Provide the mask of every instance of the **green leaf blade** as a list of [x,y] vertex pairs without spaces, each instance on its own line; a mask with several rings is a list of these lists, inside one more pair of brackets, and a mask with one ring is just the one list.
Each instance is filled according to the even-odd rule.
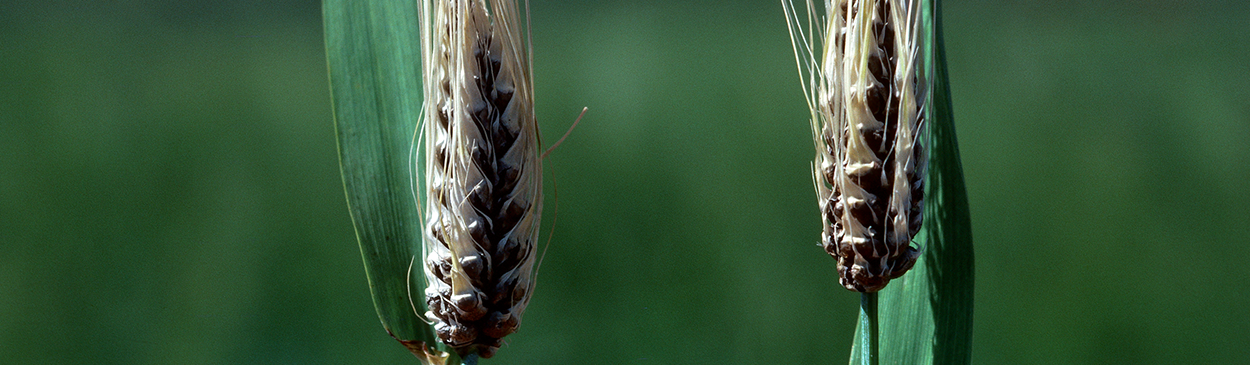
[[[394,337],[409,346],[416,340],[429,346],[435,343],[432,330],[417,313],[424,311],[423,295],[424,279],[418,262],[412,277],[406,275],[414,258],[420,257],[421,224],[412,189],[411,150],[415,130],[421,110],[420,48],[417,4],[413,2],[381,2],[346,0],[325,0],[322,5],[328,67],[343,184],[376,310],[385,329]],[[415,299],[410,305],[409,286]]]

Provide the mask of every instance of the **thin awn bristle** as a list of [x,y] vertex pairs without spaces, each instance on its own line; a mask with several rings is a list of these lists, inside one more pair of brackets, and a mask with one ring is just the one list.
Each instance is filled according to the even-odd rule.
[[502,338],[516,331],[533,289],[532,272],[542,206],[541,164],[537,123],[534,116],[528,46],[521,36],[519,13],[515,0],[490,0],[489,7],[481,0],[443,0],[422,2],[422,62],[425,96],[423,129],[425,188],[424,268],[427,279],[426,302],[430,319],[440,340],[463,355],[475,351],[483,358],[491,357],[500,346]]
[[808,16],[801,18],[788,0],[782,0],[809,104],[816,155],[813,167],[823,224],[822,245],[829,254],[836,258],[840,284],[851,291],[874,292],[885,287],[890,280],[901,276],[915,264],[920,252],[909,244],[923,223],[923,187],[928,158],[925,136],[926,100],[930,90],[923,50],[931,40],[920,19],[923,10],[918,0],[841,0],[826,4],[825,14],[820,16],[811,1],[807,1]]

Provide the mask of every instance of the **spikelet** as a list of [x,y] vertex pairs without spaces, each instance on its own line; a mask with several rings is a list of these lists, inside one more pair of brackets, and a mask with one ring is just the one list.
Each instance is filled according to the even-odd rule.
[[931,46],[932,37],[921,20],[926,11],[918,0],[838,0],[826,3],[823,17],[808,0],[806,19],[800,18],[788,0],[783,0],[811,114],[811,122],[816,150],[813,172],[823,222],[822,247],[836,259],[840,284],[852,291],[873,292],[883,289],[889,281],[902,275],[914,265],[921,252],[909,244],[922,226],[924,181],[928,158],[925,127],[927,98],[931,89],[924,52]]
[[528,47],[521,37],[520,20],[514,0],[490,0],[489,8],[480,0],[426,0],[422,4],[422,61],[425,99],[423,122],[425,190],[424,267],[427,280],[426,303],[438,338],[462,355],[475,351],[483,358],[491,357],[501,344],[501,339],[517,329],[533,289],[532,271],[542,205],[541,162],[536,154],[539,149],[539,134],[534,112]]

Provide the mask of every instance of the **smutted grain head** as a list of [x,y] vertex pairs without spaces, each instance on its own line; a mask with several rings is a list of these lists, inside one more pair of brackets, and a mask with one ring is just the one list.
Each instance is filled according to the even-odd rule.
[[822,247],[836,259],[840,282],[847,289],[862,292],[874,292],[884,288],[889,281],[902,275],[915,264],[920,252],[909,243],[921,227],[923,216],[923,185],[928,158],[925,128],[926,99],[931,89],[924,60],[931,38],[920,21],[923,10],[918,0],[835,0],[821,16],[809,1],[807,18],[800,18],[787,1],[782,0],[787,13],[812,116],[812,129],[817,152],[813,167],[823,224]]
[[489,5],[477,0],[425,1],[422,6],[422,50],[425,99],[423,127],[425,189],[425,258],[427,317],[433,321],[438,338],[463,355],[475,351],[482,357],[491,357],[501,344],[501,339],[517,329],[533,288],[532,271],[542,203],[538,129],[532,108],[533,102],[528,49],[521,36],[517,5],[511,0],[492,0]]

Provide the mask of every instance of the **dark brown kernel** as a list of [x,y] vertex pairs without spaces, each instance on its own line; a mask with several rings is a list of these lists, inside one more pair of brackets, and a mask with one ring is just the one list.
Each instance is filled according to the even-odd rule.
[[504,305],[509,306],[513,303],[510,302],[512,293],[518,284],[518,279],[515,277],[510,277],[506,278],[501,278],[493,289],[493,294],[490,301],[495,305]]
[[510,230],[524,215],[528,207],[524,206],[519,202],[515,200],[510,200],[505,203],[500,216],[499,227]]
[[519,170],[516,168],[501,162],[498,166],[498,181],[495,192],[498,196],[503,197],[510,195],[519,181]]
[[502,338],[514,332],[518,324],[516,318],[509,313],[503,312],[492,312],[486,321],[486,325],[483,330],[483,334],[495,338]]
[[496,108],[500,110],[506,110],[513,96],[513,92],[496,89],[495,98],[493,101]]
[[466,217],[467,225],[466,223],[466,228],[471,237],[478,245],[482,245],[484,248],[489,243],[487,239],[487,229],[486,225],[481,218],[475,216],[473,217]]
[[460,294],[452,295],[451,299],[462,319],[469,321],[474,321],[481,318],[486,314],[486,310],[479,295],[475,293],[470,293],[466,294]]
[[490,118],[490,111],[486,103],[475,103],[472,108],[471,113],[474,122],[480,126],[490,122],[489,121],[493,118]]
[[873,197],[867,197],[868,201],[852,201],[849,207],[851,218],[859,222],[863,225],[868,226],[878,222],[876,215],[873,211]]
[[510,135],[508,128],[501,123],[495,123],[492,127],[492,133],[491,133],[493,145],[496,151],[507,151],[515,143],[515,135]]
[[887,183],[883,179],[884,171],[881,171],[879,166],[875,166],[878,164],[874,164],[874,167],[861,174],[849,176],[851,181],[862,189],[870,193],[870,194],[881,193],[881,187]]
[[490,212],[492,199],[490,197],[491,194],[490,189],[486,180],[481,180],[471,188],[468,197],[470,204],[479,211],[484,212]]
[[[890,92],[881,84],[874,84],[869,86],[865,92],[865,101],[875,120],[884,122],[886,119],[886,105]],[[871,138],[868,145],[875,150],[880,148],[880,142],[882,137],[879,131],[876,135],[876,143]],[[870,64],[876,63],[870,61]]]
[[476,281],[476,284],[486,280],[489,278],[489,264],[486,263],[479,254],[474,253],[460,258],[459,260],[462,268],[469,277],[472,280]]
[[518,303],[522,301],[527,296],[528,290],[526,280],[518,280],[518,284],[513,287],[512,293],[513,293],[512,297],[513,303]]

